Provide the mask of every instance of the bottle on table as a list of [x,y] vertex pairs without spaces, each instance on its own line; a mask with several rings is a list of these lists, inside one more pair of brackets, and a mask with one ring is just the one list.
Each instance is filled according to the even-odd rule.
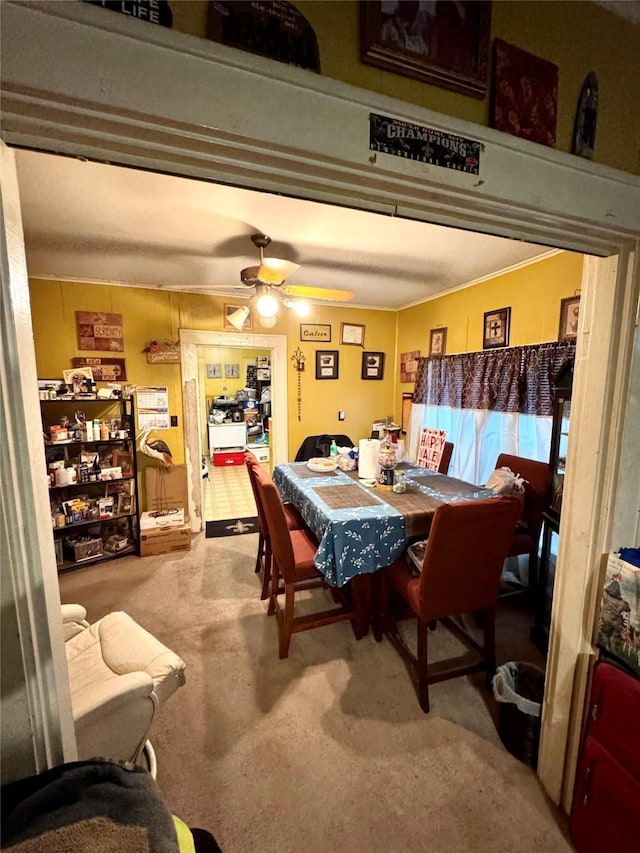
[[329,452],[330,457],[335,459],[338,455],[338,448],[334,438],[332,438],[332,439]]

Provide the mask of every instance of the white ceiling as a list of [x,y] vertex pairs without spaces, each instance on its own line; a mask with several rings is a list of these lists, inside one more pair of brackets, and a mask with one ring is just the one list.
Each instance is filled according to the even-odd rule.
[[240,269],[257,264],[258,256],[249,235],[262,231],[274,239],[264,255],[291,259],[302,266],[287,283],[352,290],[355,294],[352,305],[390,309],[402,308],[546,255],[549,248],[486,235],[274,195],[29,151],[16,151],[29,276],[125,284],[162,289],[217,293],[247,299],[254,293],[240,284]]

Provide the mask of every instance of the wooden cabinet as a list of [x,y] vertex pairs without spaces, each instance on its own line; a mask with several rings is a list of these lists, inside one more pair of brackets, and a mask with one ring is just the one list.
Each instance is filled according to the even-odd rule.
[[542,538],[538,583],[536,593],[536,606],[535,621],[532,630],[532,638],[541,651],[546,655],[550,628],[555,569],[565,473],[571,409],[571,396],[573,376],[573,361],[568,361],[553,379],[553,414],[549,464],[552,481],[551,503],[543,515]]
[[51,510],[52,528],[59,573],[88,564],[139,553],[138,501],[134,405],[132,399],[60,399],[40,402]]

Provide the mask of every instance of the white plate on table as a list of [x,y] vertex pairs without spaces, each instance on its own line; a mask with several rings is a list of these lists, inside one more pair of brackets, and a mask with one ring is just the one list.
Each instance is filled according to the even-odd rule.
[[315,457],[317,458],[312,458],[307,461],[307,467],[312,471],[318,473],[331,473],[337,469],[337,463],[332,459],[324,457]]

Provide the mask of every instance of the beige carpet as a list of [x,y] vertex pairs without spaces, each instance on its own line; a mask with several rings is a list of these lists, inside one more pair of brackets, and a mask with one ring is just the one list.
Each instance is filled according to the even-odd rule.
[[[160,558],[125,558],[60,576],[62,602],[83,602],[92,622],[110,610],[123,609],[187,661],[187,684],[165,704],[152,732],[159,763],[158,782],[172,811],[189,824],[211,830],[225,853],[250,851],[388,853],[479,851],[569,851],[564,821],[545,796],[534,773],[502,748],[493,720],[494,702],[481,676],[444,682],[430,688],[432,713],[423,715],[404,666],[387,640],[377,645],[371,635],[356,643],[348,622],[293,636],[289,660],[277,660],[277,626],[258,597],[259,582],[253,572],[257,536],[208,539],[195,537],[191,553]],[[442,626],[430,635],[431,653],[444,656],[456,643]],[[498,662],[530,653],[526,643],[499,649]],[[498,622],[498,644],[513,633],[512,612]]]

